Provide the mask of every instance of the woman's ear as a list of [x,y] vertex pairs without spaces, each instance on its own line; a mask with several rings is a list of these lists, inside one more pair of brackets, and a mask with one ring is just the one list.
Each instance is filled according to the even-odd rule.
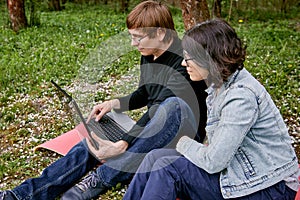
[[163,41],[163,39],[164,39],[166,34],[166,30],[162,28],[158,28],[157,31],[156,35],[157,33],[157,39],[158,37],[159,41]]

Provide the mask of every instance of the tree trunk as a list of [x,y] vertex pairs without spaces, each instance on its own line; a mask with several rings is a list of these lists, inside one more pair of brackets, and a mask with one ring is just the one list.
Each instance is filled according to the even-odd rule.
[[129,7],[129,0],[121,0],[121,5],[120,12],[127,12]]
[[52,0],[53,7],[55,11],[61,11],[61,9],[60,0]]
[[30,15],[29,20],[29,26],[36,26],[40,25],[40,18],[37,11],[37,6],[38,8],[37,1],[35,0],[30,0],[29,11]]
[[27,27],[28,25],[25,13],[25,7],[24,0],[7,0],[7,4],[10,18],[11,25],[13,30],[16,32],[23,28]]
[[196,24],[207,20],[210,18],[207,2],[206,0],[181,0],[181,4],[182,14],[185,30],[187,30],[191,28]]
[[287,0],[282,0],[281,5],[281,12],[286,14],[287,12]]
[[[60,2],[60,0],[49,0],[48,3],[48,8],[53,11],[61,11],[62,9]],[[72,1],[75,2],[77,1]]]
[[212,13],[214,17],[221,18],[221,0],[214,0],[213,5],[213,12]]

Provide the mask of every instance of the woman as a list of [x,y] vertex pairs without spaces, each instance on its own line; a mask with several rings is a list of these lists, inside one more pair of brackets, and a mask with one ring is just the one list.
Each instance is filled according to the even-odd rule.
[[199,24],[194,27],[185,34],[182,40],[185,58],[182,64],[186,67],[192,81],[206,80],[209,88],[207,101],[208,117],[206,129],[207,133],[208,144],[204,145],[186,136],[181,137],[176,147],[177,151],[162,149],[150,152],[145,158],[130,185],[123,199],[164,199],[168,200],[177,198],[201,200],[218,199],[251,199],[256,200],[261,199],[265,200],[272,199],[294,199],[299,185],[298,178],[298,161],[290,142],[288,131],[278,110],[265,89],[243,66],[246,54],[241,42],[234,30],[228,23],[220,19],[216,19]]

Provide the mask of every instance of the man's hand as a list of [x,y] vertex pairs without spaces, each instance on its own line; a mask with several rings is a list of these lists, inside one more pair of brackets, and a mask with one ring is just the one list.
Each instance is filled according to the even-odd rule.
[[98,121],[108,112],[109,112],[113,109],[117,109],[120,108],[120,101],[118,99],[114,99],[112,100],[106,101],[93,107],[93,109],[90,114],[87,120],[87,124],[91,118],[95,116],[96,117],[95,120]]
[[94,139],[99,145],[99,149],[97,151],[94,147],[89,139],[87,139],[88,148],[94,156],[100,160],[104,160],[121,154],[125,152],[128,146],[128,144],[126,141],[122,140],[115,142],[115,143],[108,140],[104,140],[100,138],[94,133],[92,131],[92,136]]

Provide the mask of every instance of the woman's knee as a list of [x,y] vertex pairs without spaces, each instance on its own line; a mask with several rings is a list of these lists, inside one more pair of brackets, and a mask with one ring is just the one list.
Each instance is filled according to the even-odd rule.
[[153,171],[161,170],[163,169],[168,171],[173,168],[173,165],[172,164],[179,158],[181,157],[179,156],[175,156],[171,155],[173,156],[165,156],[157,159],[153,165],[152,170]]
[[[144,159],[144,161],[148,163],[152,163],[152,165],[156,162],[161,159],[171,159],[167,157],[181,156],[180,155],[175,149],[154,149],[147,153]],[[161,162],[163,162],[162,160]]]
[[160,157],[162,149],[154,149],[152,150],[148,153],[146,155],[144,159],[144,161],[149,163],[153,163]]

